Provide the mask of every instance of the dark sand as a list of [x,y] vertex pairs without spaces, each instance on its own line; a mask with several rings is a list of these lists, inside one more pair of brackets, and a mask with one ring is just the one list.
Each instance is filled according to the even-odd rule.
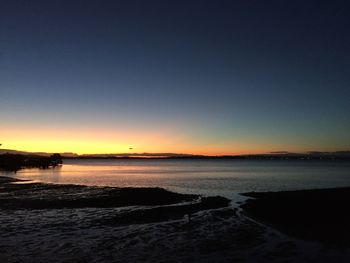
[[272,226],[292,236],[308,240],[317,240],[326,243],[330,245],[350,247],[350,187],[343,188],[292,191],[278,192],[267,192],[259,193],[255,192],[242,194],[245,196],[254,197],[241,206],[248,215],[264,223]]
[[343,248],[327,248],[322,243],[302,241],[282,234],[241,214],[241,209],[229,207],[229,200],[221,197],[201,197],[197,195],[185,195],[173,193],[160,188],[121,188],[47,184],[21,181],[0,176],[0,262],[145,262],[277,262],[345,262],[349,262],[350,250]]
[[105,187],[99,187],[76,185],[66,185],[37,183],[5,177],[0,177],[0,209],[10,209],[14,210],[23,209],[54,209],[77,208],[111,208],[137,206],[142,207],[142,209],[134,209],[124,213],[122,212],[107,220],[101,218],[100,222],[118,225],[124,224],[147,223],[181,218],[186,215],[189,217],[194,213],[205,210],[229,206],[230,200],[219,196],[213,197],[202,197],[198,195],[179,194],[159,188],[127,188]]

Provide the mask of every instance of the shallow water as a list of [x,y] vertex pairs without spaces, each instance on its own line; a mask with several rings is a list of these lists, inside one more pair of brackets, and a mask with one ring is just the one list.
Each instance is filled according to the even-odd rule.
[[94,185],[102,186],[160,187],[182,193],[195,193],[207,195],[219,195],[238,200],[237,193],[252,191],[272,191],[305,189],[350,186],[350,161],[309,161],[275,160],[271,161],[263,160],[65,160],[63,166],[48,170],[32,169],[25,169],[15,173],[2,173],[2,175],[25,179],[30,179],[45,182],[54,183]]

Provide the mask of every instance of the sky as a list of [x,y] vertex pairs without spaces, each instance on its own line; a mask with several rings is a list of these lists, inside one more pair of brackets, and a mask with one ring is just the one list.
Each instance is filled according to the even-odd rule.
[[150,1],[28,0],[0,0],[0,142],[2,148],[32,151],[88,153],[167,152],[216,155],[286,151],[297,152],[350,150],[350,3],[346,1],[263,1],[259,0],[223,1],[188,0]]

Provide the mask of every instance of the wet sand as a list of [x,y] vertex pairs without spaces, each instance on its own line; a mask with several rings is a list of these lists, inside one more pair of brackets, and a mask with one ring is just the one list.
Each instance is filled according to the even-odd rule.
[[180,194],[172,192],[159,188],[135,188],[99,187],[78,185],[48,184],[28,181],[4,177],[0,177],[0,209],[12,210],[35,209],[56,209],[79,208],[107,208],[130,207],[138,207],[138,209],[132,208],[118,213],[112,218],[106,219],[101,217],[100,222],[117,225],[155,222],[175,219],[184,217],[186,214],[190,221],[191,214],[204,210],[227,207],[231,201],[223,197],[203,197],[198,195]]
[[73,208],[79,208],[94,207],[96,208],[117,207],[139,205],[167,205],[189,201],[193,201],[200,196],[192,195],[178,194],[159,188],[127,188],[105,187],[98,187],[78,185],[52,184],[40,183],[27,181],[5,177],[0,177],[0,189],[1,193],[0,200],[0,208],[5,209],[50,209]]
[[197,195],[185,195],[173,193],[160,188],[129,188],[91,187],[72,185],[61,185],[27,182],[4,177],[0,177],[0,262],[177,262],[312,262],[329,262],[333,260],[340,262],[348,262],[350,255],[349,250],[328,248],[319,243],[298,240],[287,236],[242,214],[240,209],[229,207],[229,200],[219,197],[201,197]]
[[321,241],[329,245],[350,247],[350,187],[344,188],[323,189],[311,190],[304,190],[296,191],[248,193],[242,195],[254,198],[248,200],[245,204],[241,206],[247,215],[273,227],[278,229],[287,234],[301,239]]

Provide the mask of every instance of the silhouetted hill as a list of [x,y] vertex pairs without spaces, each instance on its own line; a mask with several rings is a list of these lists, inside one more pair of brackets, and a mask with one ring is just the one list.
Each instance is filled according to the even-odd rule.
[[[217,155],[213,156],[207,155],[200,155],[176,153],[120,153],[98,154],[84,154],[80,155],[70,152],[59,153],[63,158],[72,159],[235,159],[258,160],[350,160],[350,151],[321,152],[317,151],[312,151],[305,153],[294,153],[286,151],[279,151],[263,154],[255,154],[233,155]],[[10,154],[32,155],[49,157],[54,153],[38,152],[29,152],[6,149],[0,149],[0,155],[5,153]]]

